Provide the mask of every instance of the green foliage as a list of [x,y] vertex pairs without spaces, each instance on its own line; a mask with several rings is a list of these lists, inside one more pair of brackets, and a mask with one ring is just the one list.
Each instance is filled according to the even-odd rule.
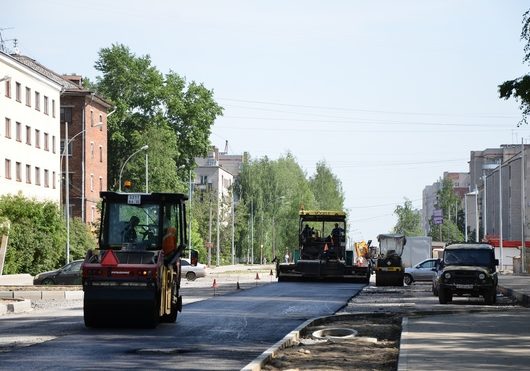
[[[94,67],[103,74],[98,77],[96,85],[86,81],[88,85],[95,86],[97,92],[113,102],[116,108],[115,113],[108,119],[108,163],[116,165],[109,167],[109,188],[119,189],[119,173],[126,159],[137,150],[147,144],[149,159],[149,190],[158,192],[165,191],[181,191],[185,189],[184,182],[179,179],[187,179],[187,170],[191,169],[194,163],[194,157],[205,156],[210,145],[209,138],[214,119],[222,114],[222,108],[213,100],[213,92],[194,82],[187,84],[184,78],[171,71],[165,75],[152,66],[150,56],[137,57],[124,45],[116,44],[108,48],[101,49]],[[133,179],[132,191],[145,191],[145,156],[138,155],[130,159],[123,171],[122,180]]]
[[84,259],[87,251],[90,249],[95,249],[97,246],[97,240],[95,235],[86,224],[82,222],[81,218],[73,218],[70,222],[70,260]]
[[[506,81],[499,86],[499,92],[500,98],[508,99],[513,97],[515,100],[520,102],[520,109],[522,110],[523,116],[519,124],[527,123],[527,117],[530,113],[530,74],[525,75],[515,79]],[[530,64],[530,10],[523,14],[523,25],[521,33],[521,39],[526,41],[524,48],[525,54],[523,58],[523,62]]]
[[4,274],[27,273],[34,274],[55,268],[65,262],[65,229],[63,220],[55,203],[49,202],[39,202],[27,199],[19,194],[14,196],[10,195],[0,197],[0,216],[8,217],[11,221],[11,226],[4,270]]
[[330,210],[342,210],[344,207],[344,195],[341,182],[332,172],[324,161],[317,163],[315,175],[309,180],[312,191],[315,197],[319,209]]
[[[9,195],[0,197],[0,219],[10,216],[11,225],[4,269],[4,274],[28,273],[34,275],[41,272],[55,269],[66,263],[66,234],[65,221],[59,211],[57,204],[50,202],[39,202],[35,200],[25,198],[20,194],[15,196]],[[77,259],[84,258],[87,249],[96,247],[96,241],[94,235],[80,219],[72,219],[70,225],[70,249],[71,259]]]
[[459,224],[461,211],[459,197],[455,194],[453,184],[451,180],[447,178],[441,180],[441,188],[437,193],[437,200],[436,207],[442,210],[444,218],[443,219],[443,224],[439,225],[435,225],[431,219],[430,223],[430,231],[429,235],[436,241],[441,241],[452,242],[463,241],[463,226],[461,229]]
[[419,210],[413,209],[411,200],[405,199],[404,205],[398,205],[395,209],[394,214],[398,215],[398,220],[394,228],[393,232],[396,233],[403,234],[407,236],[422,236],[423,234],[421,222],[421,214]]

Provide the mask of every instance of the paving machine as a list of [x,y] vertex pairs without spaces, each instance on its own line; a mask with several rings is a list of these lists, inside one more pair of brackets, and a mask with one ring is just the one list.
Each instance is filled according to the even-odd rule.
[[276,262],[276,275],[279,281],[299,280],[353,282],[369,282],[371,270],[369,260],[362,264],[355,264],[353,258],[353,251],[346,249],[346,213],[342,211],[308,210],[300,210],[299,215],[299,223],[298,227],[299,239],[299,246],[294,252],[294,261],[284,263]]
[[176,322],[177,312],[182,310],[182,299],[179,293],[180,288],[181,270],[180,258],[186,246],[185,194],[153,193],[149,194],[129,193],[101,192],[102,204],[100,235],[98,249],[88,251],[82,267],[82,280],[84,295],[84,322],[87,327],[125,325],[156,327],[159,322]]
[[401,257],[406,243],[406,236],[399,234],[381,234],[377,237],[379,244],[376,259],[375,269],[376,286],[403,286],[404,272],[404,268]]

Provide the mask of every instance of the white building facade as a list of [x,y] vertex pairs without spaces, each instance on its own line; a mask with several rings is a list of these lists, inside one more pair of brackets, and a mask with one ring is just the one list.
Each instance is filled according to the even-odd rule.
[[60,103],[61,85],[29,68],[7,54],[0,52],[0,195],[21,193],[26,197],[42,201],[46,200],[60,203]]

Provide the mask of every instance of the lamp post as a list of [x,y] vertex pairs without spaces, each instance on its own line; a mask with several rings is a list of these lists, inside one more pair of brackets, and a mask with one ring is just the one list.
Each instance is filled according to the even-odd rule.
[[[130,159],[135,155],[143,150],[147,150],[149,148],[148,145],[145,145],[139,149],[131,154],[125,161],[122,166],[120,170],[119,177],[119,192],[121,192],[121,187],[122,181],[121,183],[122,175],[123,171],[125,166]],[[146,165],[146,177],[147,175],[147,163]],[[146,185],[147,187],[147,182]]]
[[[70,181],[69,176],[69,156],[70,154],[69,147],[73,140],[78,136],[87,131],[87,129],[82,130],[69,139],[68,128],[68,122],[65,122],[65,144],[63,150],[60,161],[60,168],[62,172],[62,160],[67,152],[69,153],[66,157],[65,167],[65,171],[66,175],[65,180],[66,185],[65,188],[66,215],[66,234],[67,239],[66,244],[66,263],[69,263],[70,253],[70,210],[69,189],[69,185]],[[103,125],[103,123],[99,123],[91,127],[92,128],[98,127]]]
[[[274,259],[276,256],[276,235],[275,224],[276,208],[274,208],[272,218],[272,258]],[[276,201],[283,201],[285,198],[285,196],[281,196],[277,198]]]

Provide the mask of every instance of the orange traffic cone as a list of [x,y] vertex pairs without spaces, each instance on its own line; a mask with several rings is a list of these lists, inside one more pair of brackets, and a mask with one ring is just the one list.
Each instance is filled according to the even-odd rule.
[[270,272],[270,276],[273,276],[273,272],[271,268]]
[[324,246],[324,252],[327,252],[328,251],[328,247],[327,242]]
[[257,272],[256,275],[255,280],[260,280],[259,274]]
[[238,290],[242,289],[240,287],[240,284],[238,280],[237,283],[236,289]]

